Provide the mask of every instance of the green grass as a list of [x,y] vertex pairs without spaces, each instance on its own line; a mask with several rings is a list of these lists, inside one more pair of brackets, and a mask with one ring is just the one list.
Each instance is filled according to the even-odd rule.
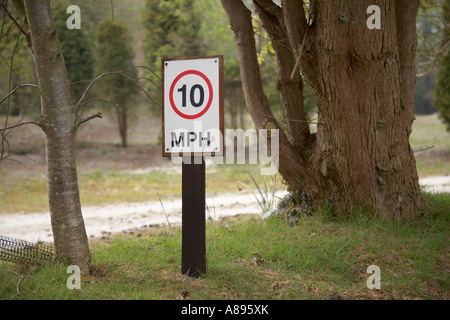
[[0,213],[25,212],[35,212],[48,211],[48,192],[46,180],[30,179],[22,179],[20,182],[13,185],[4,184],[0,184],[0,196],[1,200]]
[[[351,220],[332,216],[325,210],[299,220],[297,225],[289,225],[284,218],[275,217],[261,223],[254,215],[207,223],[207,273],[197,280],[181,275],[181,232],[179,228],[155,229],[145,233],[115,236],[108,239],[91,241],[92,264],[96,271],[93,275],[83,276],[80,290],[69,290],[66,286],[68,275],[64,266],[47,265],[34,268],[27,268],[4,262],[0,263],[0,298],[17,299],[326,299],[334,298],[359,299],[449,299],[449,214],[450,200],[447,194],[425,194],[427,214],[423,219],[413,222],[399,221],[387,222],[376,216],[357,215]],[[368,275],[366,271],[369,265],[378,265],[381,271],[381,290],[369,290],[366,286]]]
[[[434,115],[416,116],[416,119],[413,124],[410,138],[410,142],[413,150],[417,151],[415,154],[419,177],[436,176],[450,174],[450,133],[446,131],[446,127],[435,113]],[[419,151],[427,149],[427,151]]]

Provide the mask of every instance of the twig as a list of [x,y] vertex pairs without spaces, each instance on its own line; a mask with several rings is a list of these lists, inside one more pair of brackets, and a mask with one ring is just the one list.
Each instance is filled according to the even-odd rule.
[[21,165],[22,165],[24,164],[20,161],[15,159],[10,158],[10,155],[8,154],[5,156],[2,155],[0,158],[0,161],[11,161]]
[[[13,273],[18,276],[19,276],[19,279],[16,285],[16,289],[17,293],[5,299],[11,299],[15,297],[20,294],[20,292],[19,288],[20,282],[24,277],[24,275],[22,275],[14,271],[8,271],[10,270],[6,271],[9,272]],[[7,287],[10,283],[14,281],[14,279],[12,279],[6,286],[2,291],[3,292]]]
[[[0,292],[0,297],[4,291],[8,288],[9,284],[13,282],[15,279],[11,279],[4,287]],[[12,271],[8,271],[6,272],[10,272]],[[0,300],[4,300],[2,299],[0,299]]]
[[146,66],[142,66],[138,65],[140,66],[136,66],[136,68],[141,68],[145,69],[149,71],[159,80],[161,80],[161,79],[153,70]]
[[39,122],[32,121],[28,121],[26,122],[18,123],[18,124],[3,128],[0,128],[0,132],[6,131],[14,128],[19,127],[23,125],[33,124],[38,126],[41,127],[41,124],[37,123]]
[[102,116],[101,112],[97,112],[99,113],[93,114],[91,115],[81,119],[78,121],[77,126],[78,127],[83,123],[84,123],[92,119],[97,118],[102,118]]
[[86,101],[80,104],[79,105],[79,106],[83,106],[89,103],[96,102],[105,102],[113,105],[118,108],[120,107],[120,105],[110,101],[103,99],[92,99],[87,101]]
[[27,36],[27,34],[19,24],[11,15],[4,4],[3,3],[1,4],[7,14],[12,21],[13,19],[13,21],[22,33],[26,36]]
[[423,149],[413,150],[414,153],[426,151],[431,149],[435,147],[436,146],[431,146]]
[[[124,77],[128,80],[134,83],[140,90],[144,92],[149,99],[155,104],[161,107],[158,103],[154,101],[154,99],[150,96],[149,95],[146,90],[133,79],[125,74],[124,73],[132,70],[138,68],[143,67],[141,66],[136,66],[120,71],[109,72],[103,73],[99,75],[94,79],[92,80],[83,93],[81,97],[78,101],[75,106],[78,108],[81,104],[85,97],[88,92],[97,81],[104,77],[112,75],[120,75]],[[149,69],[145,67],[146,69],[151,70]]]
[[10,92],[0,100],[0,104],[9,97],[13,94],[19,89],[23,87],[31,87],[39,89],[39,87],[37,85],[33,84],[23,84],[19,85]]
[[35,291],[23,286],[22,284],[22,286],[23,288],[31,292],[32,293],[33,293],[37,295],[43,299],[48,299]]
[[307,39],[308,35],[309,34],[305,33],[302,41],[302,45],[301,45],[297,59],[294,67],[292,71],[291,76],[290,75],[291,80],[293,80],[296,72],[299,67],[305,46],[306,42],[306,37]]
[[154,82],[150,79],[146,77],[140,77],[136,79],[138,80],[143,79],[148,81],[152,83],[153,85],[159,89],[161,89],[160,86],[159,86]]

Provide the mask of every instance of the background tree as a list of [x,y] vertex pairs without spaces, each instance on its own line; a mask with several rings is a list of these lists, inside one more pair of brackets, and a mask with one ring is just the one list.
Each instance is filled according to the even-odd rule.
[[447,126],[447,130],[450,131],[450,51],[442,61],[440,70],[438,74],[437,80],[436,93],[435,104],[439,111],[439,114]]
[[[290,187],[311,205],[329,205],[336,212],[351,214],[359,207],[368,207],[386,217],[416,218],[421,204],[420,192],[414,156],[409,143],[409,137],[413,120],[414,99],[416,36],[416,18],[419,2],[415,0],[407,1],[381,0],[375,2],[381,9],[382,30],[371,30],[366,27],[367,9],[374,1],[323,0],[311,2],[312,7],[300,1],[281,0],[281,6],[269,0],[253,0],[253,4],[264,28],[270,36],[277,59],[278,71],[277,87],[281,94],[287,122],[287,132],[280,131],[280,172]],[[221,0],[234,32],[247,107],[257,128],[281,128],[274,117],[264,93],[257,57],[251,12],[240,0]],[[310,131],[304,105],[302,75],[313,89],[318,103],[318,125],[317,134]]]
[[416,59],[416,72],[418,75],[415,88],[415,114],[431,114],[437,111],[434,103],[436,82],[436,76],[440,65],[445,53],[445,47],[448,46],[448,39],[445,41],[444,33],[446,28],[443,10],[445,0],[424,0],[420,2],[417,20],[417,29],[418,43]]
[[[220,3],[214,0],[195,1],[191,0],[160,1],[156,0],[146,0],[142,17],[143,25],[145,29],[144,46],[146,54],[146,64],[160,77],[161,59],[166,58],[215,55],[219,54],[224,56],[224,83],[225,123],[227,127],[236,128],[245,128],[246,112],[235,49],[233,35],[227,26],[228,22],[227,17]],[[149,73],[147,77],[155,77]],[[159,91],[157,100],[161,98]]]
[[201,26],[198,8],[194,0],[146,0],[146,7],[142,16],[144,28],[146,29],[146,38],[144,46],[148,66],[159,74],[161,68],[160,64],[162,58],[177,56],[199,56],[202,52],[202,40],[199,33]]
[[441,42],[441,50],[443,53],[443,58],[440,64],[439,71],[437,77],[437,83],[435,97],[435,102],[436,106],[439,111],[440,115],[444,121],[447,125],[447,128],[450,132],[450,0],[445,0],[443,8],[443,23],[445,26],[444,31]]
[[236,58],[236,50],[232,31],[228,28],[228,20],[224,10],[219,1],[212,0],[195,1],[196,11],[201,14],[199,34],[197,37],[201,39],[202,46],[200,55],[223,55],[224,59],[224,91],[225,126],[228,128],[245,128],[246,124],[245,120],[247,115],[239,72],[239,67]]
[[[112,22],[108,19],[104,19],[98,26],[96,39],[97,43],[96,54],[98,58],[96,66],[97,72],[100,74],[109,70],[120,71],[130,69],[133,65],[133,59],[134,55],[131,46],[132,42],[128,35],[126,26],[119,22]],[[120,74],[116,74],[102,79],[97,84],[99,91],[104,98],[115,104],[118,125],[122,147],[127,147],[127,133],[128,127],[127,120],[134,93],[136,92],[135,84]],[[137,78],[136,70],[133,69],[127,72],[130,78]]]

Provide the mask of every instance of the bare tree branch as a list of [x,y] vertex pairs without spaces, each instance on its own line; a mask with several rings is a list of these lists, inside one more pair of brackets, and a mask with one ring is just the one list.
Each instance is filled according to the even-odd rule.
[[423,148],[421,149],[413,150],[414,154],[415,153],[426,151],[434,148],[436,146],[431,146],[429,147]]
[[[78,109],[84,99],[86,95],[95,83],[102,78],[107,76],[114,75],[120,75],[124,77],[128,80],[134,83],[152,102],[160,107],[161,107],[148,93],[135,79],[133,79],[124,73],[134,69],[142,67],[143,66],[135,66],[124,70],[103,73],[98,76],[94,79],[92,80],[83,93],[81,97],[78,101],[75,106]],[[149,70],[151,69],[147,68],[145,68]]]
[[86,105],[93,102],[104,102],[114,105],[116,107],[120,107],[119,104],[117,104],[113,102],[103,99],[92,99],[87,101],[86,101],[78,105],[79,107],[82,106]]
[[146,77],[140,77],[135,80],[138,80],[143,79],[149,81],[151,83],[157,88],[161,90],[160,86],[155,83],[155,82],[150,79]]
[[3,32],[4,25],[2,25],[2,29],[0,35],[0,40],[6,37],[6,39],[2,48],[0,48],[0,52],[5,48],[8,43],[8,40],[9,34],[12,28],[15,24],[12,22],[7,29],[6,32]]
[[38,122],[32,121],[28,121],[26,122],[22,122],[8,127],[2,128],[0,128],[0,132],[2,132],[13,129],[14,128],[19,127],[24,125],[33,124],[38,126],[41,127],[41,124]]
[[102,114],[99,112],[95,114],[93,114],[91,115],[81,119],[78,121],[77,126],[78,127],[83,123],[84,123],[92,119],[97,118],[102,118]]
[[9,12],[4,4],[5,3],[1,3],[1,5],[5,11],[6,13],[9,17],[16,25],[23,34],[27,37],[27,34],[20,25],[14,17],[12,17],[12,16]]
[[17,90],[23,87],[31,87],[39,89],[39,87],[37,85],[33,84],[23,84],[19,85],[10,92],[0,100],[0,104],[5,100],[15,93]]
[[302,54],[305,47],[305,41],[307,37],[305,35],[303,38],[301,47],[300,47],[298,55],[296,61],[295,65],[290,76],[291,79],[294,79],[296,73],[298,68],[299,68],[302,57]]
[[138,65],[140,66],[136,66],[136,68],[141,68],[145,69],[149,71],[159,80],[161,80],[161,79],[153,70],[146,66],[142,66]]

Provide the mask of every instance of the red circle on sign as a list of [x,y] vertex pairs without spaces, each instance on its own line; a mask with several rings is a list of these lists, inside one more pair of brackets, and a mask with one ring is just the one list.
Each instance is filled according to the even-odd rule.
[[[173,81],[169,91],[169,98],[171,106],[175,113],[181,117],[187,119],[194,119],[198,118],[202,116],[207,112],[211,105],[213,97],[213,92],[212,85],[209,79],[202,73],[196,70],[187,70],[178,75]],[[173,92],[176,84],[183,76],[193,74],[201,77],[206,83],[208,87],[209,93],[209,98],[207,104],[203,110],[196,114],[191,115],[187,115],[181,112],[176,106],[173,97]]]

